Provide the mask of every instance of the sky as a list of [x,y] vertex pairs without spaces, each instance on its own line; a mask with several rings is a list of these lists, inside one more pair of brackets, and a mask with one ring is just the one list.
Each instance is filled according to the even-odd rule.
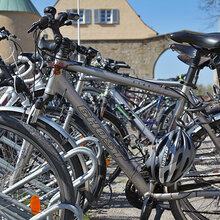
[[[201,8],[201,4],[206,0],[127,0],[128,2],[143,21],[146,24],[158,33],[159,35],[162,34],[170,33],[182,30],[188,30],[206,33],[215,32],[219,32],[219,25],[217,20],[213,19],[211,13],[209,13],[205,10]],[[155,71],[155,78],[169,78],[177,75],[187,73],[187,65],[178,60],[177,53],[170,50],[168,50],[163,53],[156,64]],[[200,83],[204,85],[213,84],[213,71],[206,67],[205,69],[201,71],[200,76],[198,83]],[[32,0],[32,2],[39,11],[42,16],[43,14],[43,9],[47,6],[53,6],[57,0]],[[220,5],[216,5],[216,8],[220,6]]]

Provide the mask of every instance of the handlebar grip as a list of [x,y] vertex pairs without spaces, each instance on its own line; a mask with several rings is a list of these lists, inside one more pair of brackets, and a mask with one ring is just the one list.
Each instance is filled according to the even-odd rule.
[[4,26],[0,28],[0,31],[6,30],[6,28]]
[[52,18],[52,16],[50,15],[46,15],[44,16],[38,21],[33,23],[31,28],[27,31],[28,34],[32,32],[37,28],[39,27],[41,30],[46,29],[49,23]]
[[79,14],[71,13],[72,12],[67,12],[68,18],[69,20],[73,20],[76,21],[80,18]]
[[27,32],[28,34],[34,31],[38,26],[40,21],[36,22],[35,21],[32,25],[32,26]]

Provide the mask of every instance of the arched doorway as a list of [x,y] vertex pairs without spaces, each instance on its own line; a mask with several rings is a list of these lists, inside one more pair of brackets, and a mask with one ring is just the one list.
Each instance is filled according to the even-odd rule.
[[154,78],[157,79],[162,79],[173,78],[181,74],[185,74],[187,71],[188,66],[181,61],[177,58],[178,53],[169,49],[167,49],[161,54],[155,64],[154,69]]
[[[178,53],[170,49],[166,49],[166,50],[162,52],[155,63],[154,68],[154,79],[164,79],[176,77],[177,75],[184,74],[186,73],[188,69],[188,65],[185,64],[177,58]],[[206,67],[200,71],[199,79],[198,80],[198,84],[201,84],[205,86],[212,85],[213,85],[214,81],[214,72],[207,67]]]

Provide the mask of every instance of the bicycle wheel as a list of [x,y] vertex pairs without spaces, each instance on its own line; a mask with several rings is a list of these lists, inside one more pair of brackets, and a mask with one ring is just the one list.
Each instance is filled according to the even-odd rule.
[[[55,148],[34,128],[22,122],[1,113],[0,116],[0,177],[1,181],[0,204],[0,211],[1,219],[27,219],[49,207],[54,196],[58,193],[60,194],[59,202],[64,203],[75,204],[75,193],[72,184],[71,178],[64,162]],[[69,211],[56,211],[52,213],[52,219],[74,219],[74,214]],[[32,200],[33,196],[38,196],[40,201],[40,208],[38,204],[37,211],[32,205]],[[18,164],[17,160],[20,157],[24,159],[23,163]],[[28,150],[24,157],[22,157],[24,152],[24,144]]]
[[[83,192],[88,200],[90,204],[96,203],[98,200],[102,192],[103,188],[105,184],[106,176],[106,162],[104,153],[102,153],[102,154],[98,160],[97,159],[98,164],[98,168],[95,175],[91,181],[90,179],[89,185],[84,186],[89,190],[85,191],[83,187]],[[70,120],[69,128],[68,132],[74,140],[78,140],[83,137],[87,137],[92,135],[92,133],[91,133],[83,122],[81,118],[79,118],[75,113]],[[53,120],[59,124],[62,124],[64,121],[61,120],[60,113],[60,109],[55,108],[51,106],[47,108],[47,115],[48,117],[53,118]],[[83,147],[88,147],[94,151],[96,153],[97,150],[93,143],[88,143]],[[87,205],[89,204],[85,203],[83,207],[84,210],[87,210],[91,207]],[[64,116],[63,118],[65,118],[65,111],[64,114],[63,112]],[[85,160],[88,159],[84,157]]]
[[[36,124],[32,124],[33,127],[39,131],[60,153],[65,152],[67,152],[72,149],[72,145],[68,142],[67,138],[62,135],[59,131],[59,130],[54,129],[49,123],[45,123],[45,122],[41,120],[37,120]],[[73,180],[83,175],[84,174],[84,170],[82,166],[82,160],[77,156],[72,156],[68,161],[68,163],[71,168],[71,175]],[[85,198],[84,191],[88,189],[83,186],[85,185],[82,185],[77,192],[76,197],[76,203],[80,205],[80,207],[83,207],[84,202]],[[16,111],[9,111],[4,110],[3,112],[10,116],[19,120],[23,120],[26,121],[27,117],[27,115],[21,114],[23,113]]]
[[[124,139],[128,136],[128,132],[126,128],[121,122],[115,115],[108,111],[105,111],[104,114],[102,122],[107,128],[114,139],[118,142],[120,146],[122,146],[127,149],[128,149],[129,141],[128,139]],[[107,167],[107,179],[106,177],[107,183],[112,183],[119,175],[121,171],[121,170],[119,167],[108,154],[106,151],[106,160],[109,165]]]
[[[194,164],[190,172],[189,171],[189,176],[184,178],[177,183],[172,187],[171,191],[179,191],[188,190],[189,193],[196,190],[209,191],[215,191],[217,196],[208,196],[190,198],[186,198],[170,202],[171,210],[176,220],[177,219],[183,220],[188,219],[220,219],[220,208],[219,204],[220,196],[216,193],[220,194],[220,155],[216,150],[214,145],[205,130],[200,127],[191,135],[191,138],[194,143],[197,150]],[[219,119],[210,124],[211,128],[215,133],[218,139],[220,140],[220,119]]]
[[161,136],[165,135],[168,131],[169,126],[172,116],[173,115],[176,104],[175,103],[167,107],[165,107],[160,110],[156,119],[156,123],[157,129],[156,127],[157,133],[160,137]]

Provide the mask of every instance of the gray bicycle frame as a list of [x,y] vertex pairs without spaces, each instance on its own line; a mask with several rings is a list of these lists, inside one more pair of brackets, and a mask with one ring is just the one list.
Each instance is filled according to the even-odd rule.
[[[112,139],[101,123],[96,116],[90,109],[88,105],[83,101],[72,85],[65,76],[65,75],[61,69],[59,75],[54,75],[54,68],[51,73],[50,77],[45,90],[45,94],[54,96],[57,93],[64,95],[71,104],[76,112],[82,118],[84,122],[99,140],[113,158],[128,177],[133,183],[142,196],[146,196],[150,190],[149,186],[146,182],[143,177],[139,172],[141,168],[139,164]],[[123,84],[153,92],[158,93],[176,98],[180,101],[177,102],[177,107],[175,111],[175,116],[178,117],[181,115],[185,104],[185,100],[180,94],[168,89],[154,83],[140,80],[139,79],[129,78],[103,70],[82,66],[75,62],[67,62],[63,61],[62,65],[68,70],[76,72],[80,72],[94,76],[100,77],[107,81]],[[182,92],[187,95],[191,87],[183,85]],[[148,133],[150,139],[154,139],[154,138],[150,131]],[[55,63],[59,64],[61,60],[56,59]],[[220,146],[216,146],[220,148]]]

